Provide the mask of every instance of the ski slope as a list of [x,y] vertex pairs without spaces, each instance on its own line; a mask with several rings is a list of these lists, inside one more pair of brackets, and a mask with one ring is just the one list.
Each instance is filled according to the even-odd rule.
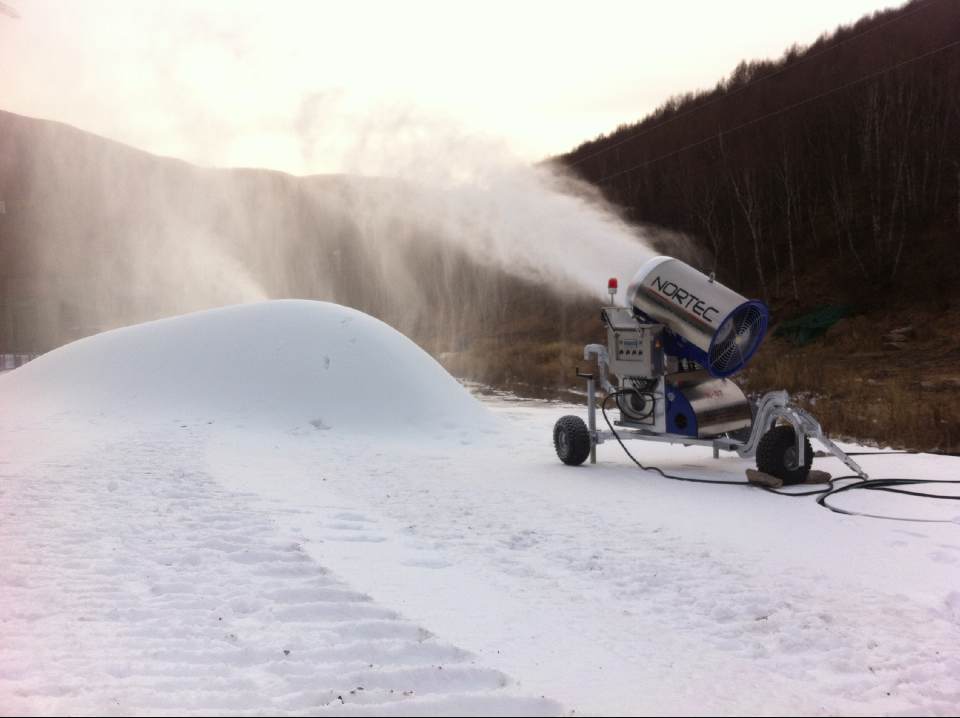
[[[836,498],[850,508],[943,521],[908,523],[836,515],[806,499],[778,497],[753,488],[673,483],[635,469],[614,445],[602,445],[597,466],[565,467],[554,456],[549,434],[556,418],[578,408],[500,398],[477,401],[416,346],[387,326],[350,309],[314,302],[274,302],[207,312],[112,332],[78,342],[0,377],[0,542],[6,558],[0,574],[0,714],[326,714],[348,715],[779,714],[956,714],[960,704],[960,506],[864,491]],[[686,475],[740,478],[749,462],[731,456],[713,460],[708,449],[637,444],[644,460]],[[955,478],[960,460],[948,456],[862,456],[871,475]],[[818,468],[845,474],[838,460],[819,459]]]

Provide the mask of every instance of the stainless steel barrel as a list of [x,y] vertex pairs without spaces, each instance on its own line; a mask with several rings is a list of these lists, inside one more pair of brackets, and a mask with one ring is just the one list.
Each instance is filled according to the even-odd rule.
[[743,367],[761,343],[767,327],[769,312],[762,302],[747,299],[683,262],[672,257],[660,256],[649,260],[636,274],[627,289],[627,299],[634,308],[650,319],[665,326],[675,335],[696,349],[688,353],[715,377],[728,376]]

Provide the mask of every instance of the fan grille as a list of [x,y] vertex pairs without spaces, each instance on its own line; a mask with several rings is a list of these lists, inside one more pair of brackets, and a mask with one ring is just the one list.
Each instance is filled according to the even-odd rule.
[[709,351],[709,368],[715,376],[724,376],[734,373],[743,367],[758,347],[763,338],[766,328],[767,316],[756,303],[751,302],[741,306],[728,316],[721,325],[714,338]]

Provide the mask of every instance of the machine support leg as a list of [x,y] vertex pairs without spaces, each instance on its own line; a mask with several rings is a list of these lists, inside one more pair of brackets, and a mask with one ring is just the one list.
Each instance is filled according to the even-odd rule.
[[590,453],[590,464],[596,464],[596,412],[595,379],[589,378],[587,382],[588,425],[591,440]]

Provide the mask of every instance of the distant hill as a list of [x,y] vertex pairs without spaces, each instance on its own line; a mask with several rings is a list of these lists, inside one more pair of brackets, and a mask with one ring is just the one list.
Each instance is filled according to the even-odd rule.
[[861,306],[925,303],[943,307],[960,297],[956,276],[960,247],[960,4],[956,0],[915,0],[898,9],[880,12],[823,36],[808,48],[793,47],[780,60],[743,62],[712,90],[678,95],[645,118],[583,144],[557,160],[595,184],[633,219],[651,222],[689,233],[714,255],[712,268],[729,284],[772,302],[782,318],[822,301],[852,301]]
[[480,339],[488,349],[515,336],[554,338],[567,329],[542,318],[542,300],[550,296],[556,307],[572,306],[572,300],[553,296],[545,288],[475,263],[449,242],[441,242],[430,227],[404,217],[411,190],[400,181],[344,176],[296,177],[279,172],[255,169],[209,169],[154,155],[60,124],[0,111],[0,327],[0,352],[42,352],[71,340],[109,328],[215,306],[270,297],[318,298],[353,306],[386,320],[438,355],[454,355]]

